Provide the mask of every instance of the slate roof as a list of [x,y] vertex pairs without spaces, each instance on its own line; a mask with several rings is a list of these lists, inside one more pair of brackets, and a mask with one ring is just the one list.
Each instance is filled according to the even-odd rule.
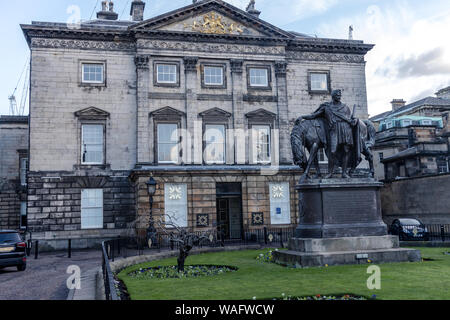
[[389,111],[375,116],[369,119],[372,121],[379,121],[384,119],[390,117],[398,116],[408,111],[410,111],[416,108],[425,106],[448,107],[450,110],[450,99],[445,99],[433,97],[428,97],[406,105],[394,111]]

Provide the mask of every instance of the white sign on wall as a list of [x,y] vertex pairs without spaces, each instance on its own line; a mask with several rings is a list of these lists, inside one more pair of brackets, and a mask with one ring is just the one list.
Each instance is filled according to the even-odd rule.
[[[172,222],[178,226],[184,228],[188,227],[187,210],[187,184],[165,184],[165,214],[170,216],[172,218]],[[166,218],[166,221],[170,220]]]
[[270,193],[270,201],[271,225],[291,224],[290,203],[290,194],[289,183],[269,183]]

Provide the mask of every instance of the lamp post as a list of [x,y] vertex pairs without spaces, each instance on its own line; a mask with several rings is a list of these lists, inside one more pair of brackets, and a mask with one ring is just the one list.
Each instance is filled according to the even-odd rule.
[[149,226],[147,230],[147,242],[150,248],[151,248],[152,244],[156,244],[156,230],[154,226],[153,216],[152,212],[153,202],[153,196],[155,195],[156,191],[157,182],[152,178],[154,177],[150,177],[149,181],[147,183],[146,182],[149,196],[150,209],[149,214],[150,212],[149,221]]

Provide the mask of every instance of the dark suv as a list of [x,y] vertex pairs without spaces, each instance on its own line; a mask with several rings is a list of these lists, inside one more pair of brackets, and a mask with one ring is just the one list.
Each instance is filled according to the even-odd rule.
[[20,235],[17,231],[0,230],[0,269],[6,267],[17,267],[17,271],[25,271],[26,267],[26,243],[22,239]]
[[394,235],[398,235],[401,242],[402,241],[413,241],[417,240],[424,241],[429,241],[429,234],[428,230],[424,224],[420,220],[416,219],[402,218],[404,219],[395,219],[392,224],[390,228],[390,233]]

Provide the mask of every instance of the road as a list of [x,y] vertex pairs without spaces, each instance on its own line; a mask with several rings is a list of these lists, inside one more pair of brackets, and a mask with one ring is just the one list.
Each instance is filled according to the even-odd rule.
[[66,281],[69,276],[66,272],[69,266],[75,265],[80,267],[81,273],[101,266],[101,250],[91,250],[87,251],[73,251],[71,259],[67,258],[67,252],[41,253],[38,260],[35,260],[33,255],[28,258],[26,271],[18,273],[16,268],[7,268],[0,270],[0,300],[66,300],[69,291],[66,285]]

